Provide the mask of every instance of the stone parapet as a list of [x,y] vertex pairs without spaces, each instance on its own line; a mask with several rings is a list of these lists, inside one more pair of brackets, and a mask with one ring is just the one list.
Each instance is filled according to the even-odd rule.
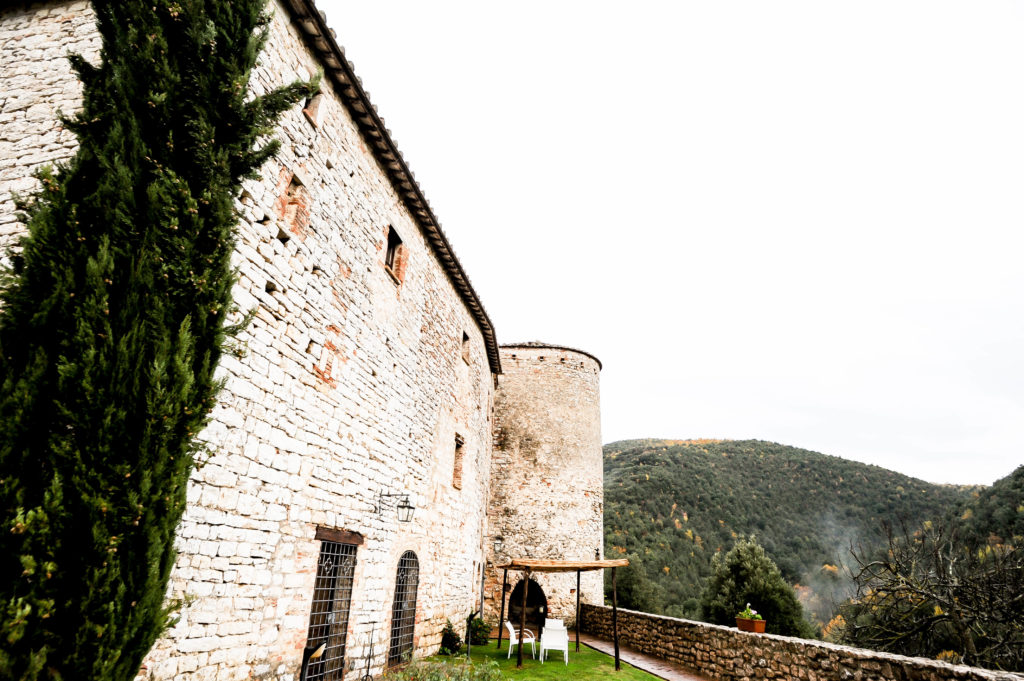
[[[641,652],[674,662],[714,681],[749,681],[755,679],[777,679],[811,681],[943,681],[953,679],[960,681],[1023,681],[1024,675],[950,664],[925,658],[916,658],[790,637],[741,632],[734,628],[620,609],[618,619],[620,642]],[[584,605],[582,609],[582,632],[610,640],[613,634],[612,607]]]

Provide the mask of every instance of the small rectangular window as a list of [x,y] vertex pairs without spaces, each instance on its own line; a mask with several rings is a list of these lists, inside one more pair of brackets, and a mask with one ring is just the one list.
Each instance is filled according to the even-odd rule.
[[399,257],[399,251],[403,242],[393,227],[389,226],[388,235],[387,248],[385,256],[385,266],[396,273]]
[[291,234],[304,235],[310,223],[311,217],[311,197],[309,191],[303,183],[300,176],[296,173],[292,177],[283,200],[283,206],[282,221],[287,228],[287,232],[279,228],[279,240],[282,234],[286,237],[281,243],[286,243]]
[[462,339],[461,352],[462,358],[468,365],[470,362],[470,341],[468,333],[463,332]]
[[462,490],[462,478],[464,450],[464,438],[460,435],[456,433],[455,438],[454,469],[453,470],[453,487]]
[[307,639],[303,660],[306,670],[304,678],[309,681],[342,679],[357,545],[332,541],[322,541],[317,568]]

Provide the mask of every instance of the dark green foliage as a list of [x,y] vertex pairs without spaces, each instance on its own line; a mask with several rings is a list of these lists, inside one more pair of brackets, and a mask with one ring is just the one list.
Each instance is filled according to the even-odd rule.
[[834,574],[841,574],[852,544],[884,542],[880,522],[905,517],[911,524],[942,516],[971,494],[971,489],[929,484],[882,468],[763,441],[691,441],[638,440],[605,445],[605,554],[617,558],[632,553],[639,557],[654,588],[655,612],[687,617],[699,616],[694,604],[710,571],[712,556],[729,548],[738,536],[754,534],[790,584],[812,585],[824,611],[853,592],[848,579],[837,585]]
[[467,636],[473,646],[486,645],[488,642],[491,628],[485,621],[478,617],[473,617],[468,623],[468,631]]
[[[630,554],[626,557],[631,561],[628,567],[616,569],[616,590],[619,607],[645,612],[655,612],[659,606],[660,600],[657,593],[657,587],[649,580],[643,561],[635,554]],[[605,593],[606,601],[610,603],[612,598],[612,579],[610,570],[605,570]]]
[[784,580],[778,567],[765,553],[764,549],[752,537],[739,539],[729,552],[716,554],[712,562],[712,572],[705,586],[701,599],[701,611],[706,622],[733,626],[738,613],[748,605],[766,620],[766,632],[807,638],[814,637],[814,628],[804,619],[802,608],[792,587]]
[[442,636],[440,646],[439,653],[443,655],[454,655],[458,653],[462,646],[462,638],[455,629],[450,620],[446,620],[446,624],[442,631]]
[[255,147],[281,112],[311,90],[298,84],[246,102],[249,76],[263,42],[263,0],[94,0],[103,46],[100,66],[71,58],[85,87],[82,113],[64,123],[78,135],[79,151],[67,165],[42,176],[42,194],[25,205],[30,227],[17,267],[3,282],[0,338],[0,677],[18,679],[131,679],[149,648],[168,623],[164,589],[174,560],[171,540],[185,504],[186,481],[201,446],[196,440],[214,403],[218,385],[212,376],[226,339],[236,331],[226,323],[230,305],[233,204],[243,176],[251,176],[275,150],[274,144]]
[[1024,466],[1020,466],[1008,476],[995,482],[991,487],[977,491],[973,498],[963,504],[959,514],[959,532],[965,543],[975,548],[991,544],[1007,544],[1024,545]]
[[[824,625],[857,587],[843,566],[851,566],[851,547],[862,547],[861,558],[885,562],[889,548],[884,525],[914,527],[913,537],[929,536],[943,517],[961,538],[946,545],[944,562],[935,560],[930,575],[956,575],[956,581],[948,585],[949,603],[998,603],[976,608],[975,621],[962,631],[951,625],[950,609],[932,599],[881,598],[869,603],[864,595],[882,581],[861,579],[861,598],[842,607],[849,627],[834,626],[851,644],[976,662],[1013,669],[1016,651],[1024,650],[1014,618],[1024,604],[1024,586],[1020,582],[1020,550],[1024,528],[1024,466],[988,488],[933,485],[877,467],[765,442],[635,440],[605,445],[606,552],[610,557],[637,554],[652,585],[654,612],[699,619],[696,597],[711,573],[712,556],[726,549],[738,535],[756,533],[769,556],[777,561],[785,581],[795,583],[806,612],[818,626]],[[903,569],[905,586],[922,575]],[[719,621],[730,623],[732,614],[723,605]],[[882,618],[871,606],[891,606]],[[899,583],[899,567],[887,571]],[[940,585],[921,584],[938,594]],[[969,639],[976,649],[973,654],[964,642]],[[747,602],[736,598],[737,612]],[[766,610],[751,598],[754,609]]]

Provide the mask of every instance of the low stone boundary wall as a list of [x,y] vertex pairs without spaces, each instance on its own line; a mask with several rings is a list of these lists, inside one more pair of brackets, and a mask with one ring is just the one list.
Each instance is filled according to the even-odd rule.
[[[618,615],[620,643],[644,653],[674,662],[714,681],[748,681],[754,679],[789,679],[813,681],[1024,681],[1024,675],[949,664],[924,658],[915,658],[777,635],[744,633],[734,628],[620,609]],[[584,604],[582,608],[582,632],[612,640],[612,611],[610,607]]]

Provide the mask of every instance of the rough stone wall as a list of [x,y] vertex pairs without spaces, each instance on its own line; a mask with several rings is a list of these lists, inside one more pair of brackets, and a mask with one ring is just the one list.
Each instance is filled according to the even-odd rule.
[[[573,560],[593,560],[603,552],[603,468],[600,430],[599,361],[585,353],[560,347],[531,345],[503,346],[500,353],[503,371],[495,398],[494,449],[491,468],[491,502],[488,511],[488,533],[504,539],[503,551],[496,556],[489,540],[489,560],[496,566],[512,558],[539,558]],[[548,616],[575,622],[576,574],[534,573],[533,578],[541,585],[548,602]],[[496,623],[501,607],[502,571],[493,566],[487,574],[485,615]],[[603,577],[600,571],[582,573],[581,601],[603,604]],[[510,589],[521,579],[521,573],[509,573]]]
[[[816,681],[943,681],[954,679],[965,681],[1023,681],[1024,675],[950,664],[924,658],[915,658],[790,637],[742,632],[734,628],[619,609],[618,620],[620,643],[648,654],[675,662],[704,677],[718,681],[750,681],[757,679]],[[611,641],[613,634],[611,607],[587,605],[582,608],[582,631]]]
[[[348,633],[346,668],[363,670],[375,621],[373,672],[379,672],[386,659],[397,564],[402,552],[414,550],[420,565],[415,634],[417,655],[435,650],[446,618],[459,622],[478,600],[491,446],[492,379],[481,332],[326,79],[313,123],[298,107],[287,113],[277,134],[283,151],[262,169],[263,180],[246,182],[238,207],[242,217],[233,263],[241,274],[233,294],[240,308],[257,314],[240,339],[248,351],[242,359],[225,356],[219,371],[227,383],[204,436],[216,454],[190,481],[188,509],[178,530],[179,556],[168,594],[191,599],[178,624],[153,648],[144,676],[155,679],[296,679],[306,638],[320,542],[313,539],[318,526],[358,532],[366,539],[358,549]],[[4,187],[0,205],[0,228],[7,244],[22,228],[13,217],[9,188],[31,188],[30,167],[71,155],[74,141],[55,125],[55,108],[70,110],[80,91],[62,56],[71,48],[95,58],[98,40],[85,3],[42,3],[0,11],[0,56],[3,72],[0,112]],[[253,75],[252,89],[258,93],[315,72],[317,64],[283,6],[274,3],[270,40]],[[411,524],[398,523],[392,498],[380,515],[374,512],[378,492],[408,492],[417,511]],[[398,273],[384,266],[389,226],[402,237]],[[461,490],[452,485],[456,435],[462,439]],[[469,335],[468,361],[463,359],[463,332]]]
[[0,26],[0,163],[0,267],[9,266],[9,251],[24,230],[16,218],[12,194],[28,195],[40,186],[31,173],[45,165],[69,157],[77,144],[74,135],[57,122],[57,111],[72,113],[79,107],[82,86],[73,75],[66,55],[70,52],[78,53],[93,61],[98,60],[100,41],[94,29],[94,15],[89,4],[82,0],[74,2],[42,3],[3,10]]

